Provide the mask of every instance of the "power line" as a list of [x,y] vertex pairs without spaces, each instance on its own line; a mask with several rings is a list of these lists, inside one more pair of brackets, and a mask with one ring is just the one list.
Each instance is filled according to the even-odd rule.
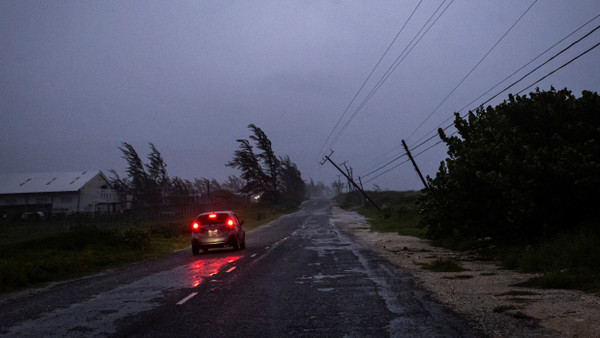
[[421,0],[414,9],[408,18],[398,32],[381,57],[372,69],[370,73],[352,99],[336,123],[334,127],[329,134],[320,152],[321,154],[325,148],[328,144],[332,136],[345,116],[349,109],[352,105],[371,77],[400,35],[417,10],[420,6],[423,0]]
[[[563,38],[541,53],[498,83],[456,112],[461,112],[467,108],[507,80],[532,63],[546,53],[571,36],[596,19],[600,17],[600,13]],[[579,42],[600,28],[600,25],[576,41],[553,56],[545,62],[541,64],[513,83],[486,101],[477,106],[482,106],[489,102],[534,72]],[[428,135],[435,132],[442,125],[449,121],[454,116],[450,116],[443,121],[435,128],[427,133],[416,142],[418,142]]]
[[365,184],[370,182],[385,174],[394,169],[395,169],[400,166],[410,161],[409,159],[406,160],[400,163],[393,167],[392,167],[376,176],[366,181]]
[[553,74],[557,71],[565,67],[582,56],[586,54],[600,45],[600,43],[597,43],[597,44],[593,46],[584,52],[580,54],[566,63],[551,72],[547,74],[543,77],[533,83],[516,94],[518,95],[520,94],[531,87],[547,78],[549,76]]
[[[547,74],[541,78],[517,93],[518,96],[523,92],[555,73],[559,70],[565,67],[581,57],[599,46],[600,46],[600,42],[593,46],[570,60]],[[376,178],[396,168],[402,164],[406,163],[408,161],[405,161],[393,167],[376,176],[365,183],[367,183]],[[442,142],[442,139],[431,146],[422,151],[413,157],[416,157],[429,150]],[[414,150],[428,142],[433,139],[437,135],[433,135],[433,136],[424,141],[410,150]],[[370,173],[369,175],[379,170],[395,161],[400,158],[397,158],[385,165]],[[442,130],[446,130],[454,124],[450,124]],[[458,132],[456,131],[449,136],[452,136]],[[596,30],[595,28],[592,32]],[[589,34],[585,35],[588,36]]]
[[[533,86],[555,73],[559,70],[565,67],[581,57],[599,46],[600,46],[600,42],[581,53],[567,62],[553,70],[538,80],[534,82],[517,93],[519,95]],[[434,138],[432,136],[425,141],[410,150],[413,150]],[[446,130],[454,125],[452,124],[446,126],[443,130]],[[456,130],[452,135],[456,134]],[[461,116],[464,118],[466,115]]]
[[[336,142],[349,125],[351,122],[373,96],[380,88],[383,84],[414,48],[429,31],[438,20],[445,12],[453,2],[455,0],[452,0],[427,29],[419,38],[420,33],[424,30],[443,6],[446,0],[444,0],[417,33],[402,52],[382,76],[350,117],[336,135],[333,142]],[[416,42],[417,37],[419,37]]]
[[539,0],[534,0],[533,2],[524,12],[510,27],[492,47],[466,75],[442,101],[421,123],[409,136],[407,139],[410,139],[424,124],[442,105],[458,88],[487,57],[497,46],[508,34],[516,25],[527,13],[535,4]]
[[385,164],[374,170],[366,174],[361,176],[362,178],[366,177],[378,171],[392,163],[403,157],[407,155],[406,153],[403,154],[393,159]]

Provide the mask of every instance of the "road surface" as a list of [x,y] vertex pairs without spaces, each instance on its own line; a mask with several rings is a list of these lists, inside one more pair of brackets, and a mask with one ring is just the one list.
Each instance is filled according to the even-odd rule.
[[232,336],[281,337],[366,337],[462,337],[479,336],[461,318],[433,300],[422,290],[415,286],[411,277],[352,241],[351,236],[340,231],[334,224],[330,201],[312,200],[304,203],[300,210],[267,225],[247,233],[247,249],[235,251],[226,248],[195,256],[189,250],[172,254],[167,257],[135,264],[88,277],[54,285],[43,289],[2,296],[0,300],[0,337],[72,336],[77,337],[103,336],[126,337],[228,337]]

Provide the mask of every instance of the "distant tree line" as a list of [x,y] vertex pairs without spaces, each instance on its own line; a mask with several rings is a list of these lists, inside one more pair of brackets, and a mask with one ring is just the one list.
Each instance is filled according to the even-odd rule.
[[428,178],[429,187],[420,201],[422,212],[421,224],[426,227],[430,238],[491,238],[501,243],[530,242],[562,232],[576,231],[584,227],[598,230],[600,191],[600,96],[585,90],[580,98],[575,97],[566,89],[557,91],[553,88],[549,91],[536,91],[528,96],[509,96],[508,100],[495,107],[480,108],[463,119],[457,112],[454,124],[459,135],[448,137],[441,128],[439,134],[448,147],[448,158],[443,162],[434,178]]
[[[248,197],[254,194],[261,194],[262,200],[274,203],[284,202],[298,204],[306,198],[306,186],[297,167],[288,156],[282,157],[277,157],[272,150],[270,141],[261,129],[252,124],[248,127],[255,133],[250,136],[250,140],[239,139],[240,149],[235,151],[234,159],[225,165],[241,170],[241,177],[231,176],[224,182],[220,184],[216,179],[196,178],[191,181],[177,177],[169,177],[167,171],[167,165],[158,149],[153,144],[149,143],[151,152],[147,156],[147,162],[144,163],[132,145],[125,142],[119,148],[127,164],[126,171],[126,177],[120,177],[116,170],[110,169],[111,176],[110,180],[113,186],[121,195],[121,200],[125,201],[129,195],[132,209],[136,209],[176,204],[196,203],[208,200],[212,194],[227,192],[231,194]],[[255,144],[258,150],[255,154],[251,141]]]

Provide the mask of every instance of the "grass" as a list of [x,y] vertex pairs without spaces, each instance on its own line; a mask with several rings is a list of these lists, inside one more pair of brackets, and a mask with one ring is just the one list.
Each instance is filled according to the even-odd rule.
[[[70,226],[60,222],[49,221],[33,223],[1,224],[0,229],[0,293],[13,291],[29,287],[39,286],[48,283],[77,277],[101,271],[108,268],[163,255],[188,247],[190,242],[188,220],[173,222],[147,222],[143,224],[135,225],[119,222],[100,226],[84,225]],[[281,215],[290,212],[290,208],[259,205],[254,204],[240,207],[235,209],[244,221],[244,228],[248,231],[277,218]]]
[[424,238],[426,230],[418,227],[419,219],[418,208],[416,204],[416,200],[421,193],[413,191],[404,192],[384,191],[382,192],[367,192],[370,197],[382,210],[381,212],[369,204],[363,204],[363,199],[357,199],[355,194],[345,194],[338,197],[336,201],[341,207],[349,209],[357,205],[362,205],[356,209],[361,214],[366,217],[369,223],[371,231],[380,232],[395,232],[401,235]]
[[[537,273],[541,275],[518,285],[537,288],[575,289],[600,294],[600,233],[598,223],[594,219],[586,229],[557,234],[551,237],[545,237],[533,243],[523,243],[519,246],[507,247],[494,241],[490,238],[470,238],[460,237],[440,238],[432,241],[432,245],[459,251],[473,250],[483,259],[501,259],[505,268],[530,273]],[[421,193],[413,191],[405,192],[394,192],[390,191],[376,192],[368,191],[368,195],[383,211],[379,211],[371,206],[366,208],[363,198],[355,194],[342,194],[336,197],[335,202],[343,208],[356,210],[368,219],[371,231],[384,232],[393,232],[404,235],[426,238],[426,229],[419,227],[420,218],[417,200]]]
[[600,293],[600,245],[600,236],[596,232],[583,230],[573,233],[563,233],[544,240],[536,244],[510,250],[503,258],[503,262],[506,268],[514,269],[524,272],[534,272],[541,273],[541,277],[536,277],[518,285],[521,286],[541,288],[576,289],[589,292]]
[[468,271],[462,267],[456,260],[449,258],[440,258],[428,264],[424,264],[422,267],[427,270],[434,272],[457,272]]

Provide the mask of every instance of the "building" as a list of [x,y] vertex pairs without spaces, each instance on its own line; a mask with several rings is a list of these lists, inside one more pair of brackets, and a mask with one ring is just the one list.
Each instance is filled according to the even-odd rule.
[[113,189],[108,179],[100,170],[78,172],[43,173],[25,174],[0,174],[0,215],[6,215],[3,217],[14,217],[29,213],[41,213],[45,215],[70,214],[77,213],[98,214],[115,213],[120,211],[121,205],[120,197],[117,191]]

